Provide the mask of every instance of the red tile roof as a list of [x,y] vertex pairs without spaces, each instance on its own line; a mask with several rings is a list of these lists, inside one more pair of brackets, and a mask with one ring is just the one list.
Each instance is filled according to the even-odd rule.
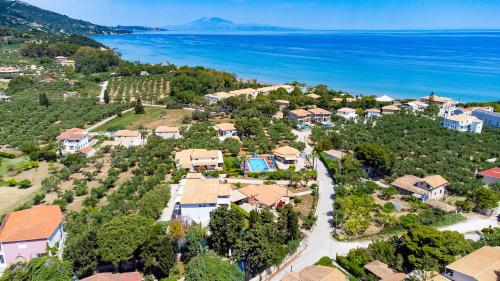
[[45,206],[47,205],[40,205],[24,210],[13,212],[6,216],[0,228],[0,242],[7,242],[24,241],[46,239],[50,237],[62,222],[62,214],[59,206],[55,205]]
[[94,275],[82,279],[79,281],[139,281],[141,280],[141,276],[139,272],[135,272],[113,273],[107,272],[105,273],[98,273]]
[[500,178],[500,167],[497,167],[493,168],[479,172],[478,175],[485,176],[489,177]]
[[85,130],[84,129],[76,128],[71,128],[60,134],[57,138],[57,140],[61,141],[66,140],[75,140],[77,141],[81,139],[87,134]]

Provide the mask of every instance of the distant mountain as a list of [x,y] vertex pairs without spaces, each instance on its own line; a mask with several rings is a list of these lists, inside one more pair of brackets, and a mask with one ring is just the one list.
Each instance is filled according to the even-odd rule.
[[169,26],[165,27],[173,31],[190,31],[213,32],[227,32],[250,31],[255,31],[253,32],[262,31],[296,31],[302,29],[296,28],[284,27],[268,25],[250,24],[238,24],[231,21],[216,17],[204,17],[197,20],[181,25]]
[[21,1],[13,0],[0,0],[0,26],[23,29],[35,29],[50,32],[54,32],[72,34],[102,34],[125,33],[129,33],[129,31],[93,24],[89,22],[75,19],[50,11],[39,8]]
[[137,26],[125,26],[120,25],[113,27],[118,30],[128,31],[139,32],[158,31],[167,31],[169,30],[165,28],[155,27]]

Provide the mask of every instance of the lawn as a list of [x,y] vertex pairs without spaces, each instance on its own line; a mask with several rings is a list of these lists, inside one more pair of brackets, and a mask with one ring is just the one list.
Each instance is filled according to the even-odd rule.
[[192,113],[190,111],[179,109],[168,109],[157,107],[145,107],[145,114],[136,114],[133,112],[129,112],[108,122],[97,128],[93,131],[114,131],[122,129],[127,129],[136,130],[142,128],[153,129],[160,125],[167,126],[177,126],[181,125],[183,116],[190,114]]

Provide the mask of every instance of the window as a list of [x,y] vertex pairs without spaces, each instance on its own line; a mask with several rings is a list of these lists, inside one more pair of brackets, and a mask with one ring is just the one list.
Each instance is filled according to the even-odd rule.
[[2,255],[0,255],[0,264],[5,264],[4,256]]

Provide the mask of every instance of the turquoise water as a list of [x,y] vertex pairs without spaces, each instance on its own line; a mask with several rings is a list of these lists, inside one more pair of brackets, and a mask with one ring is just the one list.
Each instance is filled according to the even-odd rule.
[[99,41],[118,50],[124,59],[152,63],[168,61],[177,65],[199,65],[231,72],[245,79],[256,78],[265,83],[279,83],[297,81],[310,85],[327,84],[333,89],[347,91],[353,94],[386,94],[396,97],[420,97],[434,91],[439,95],[448,96],[461,101],[483,101],[500,100],[500,31],[451,31],[449,32],[334,32],[330,33],[218,35],[192,34],[150,33],[123,35],[106,35],[93,37]]
[[251,172],[257,172],[268,171],[269,169],[266,162],[263,158],[251,158],[247,159],[247,161],[248,164]]

